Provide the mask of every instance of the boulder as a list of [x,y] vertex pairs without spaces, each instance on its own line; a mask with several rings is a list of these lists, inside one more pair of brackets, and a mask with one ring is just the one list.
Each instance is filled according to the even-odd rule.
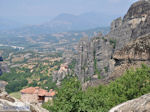
[[131,100],[121,104],[111,109],[109,112],[149,112],[150,110],[150,94],[146,94],[146,95],[140,97],[136,99]]
[[8,93],[0,93],[0,111],[9,112],[9,111],[18,112],[22,112],[20,111],[27,112],[32,112],[30,110],[30,106],[16,99],[11,97],[8,95],[6,94]]

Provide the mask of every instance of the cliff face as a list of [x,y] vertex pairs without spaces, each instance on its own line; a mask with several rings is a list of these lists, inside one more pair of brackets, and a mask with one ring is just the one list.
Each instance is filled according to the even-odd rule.
[[[89,81],[87,80],[97,79],[99,77],[103,77],[107,76],[109,71],[104,69],[107,69],[109,66],[109,59],[111,58],[113,46],[105,39],[104,39],[102,35],[98,36],[100,37],[95,37],[90,40],[86,39],[88,38],[83,38],[80,42],[78,47],[78,51],[79,55],[77,57],[76,63],[77,62],[75,70],[76,75],[77,75],[82,82]],[[101,76],[98,75],[102,74],[101,75]]]
[[113,58],[116,60],[124,61],[127,60],[132,62],[133,61],[145,61],[150,60],[150,34],[146,34],[131,42],[130,42],[121,49],[114,52],[116,53],[113,54]]
[[83,89],[85,89],[90,86],[96,86],[102,84],[107,84],[112,81],[113,81],[117,78],[121,76],[127,69],[133,68],[137,68],[141,66],[141,64],[143,64],[150,65],[150,34],[147,34],[139,37],[135,40],[133,40],[125,45],[122,49],[118,50],[116,50],[113,54],[111,61],[113,62],[109,63],[109,67],[110,65],[112,70],[108,76],[102,79],[92,80],[94,81],[84,83],[82,86],[83,86]]
[[123,72],[127,69],[132,66],[139,65],[142,63],[149,63],[150,59],[149,60],[150,54],[149,39],[150,37],[148,33],[150,32],[150,1],[148,0],[140,0],[132,5],[123,19],[119,18],[113,21],[111,25],[111,31],[105,36],[99,35],[89,40],[86,38],[81,39],[78,46],[78,53],[77,60],[76,58],[77,64],[75,70],[76,75],[77,75],[82,82],[91,81],[96,80],[96,82],[100,78],[114,79],[112,78],[115,74],[115,77],[122,75]]
[[113,55],[113,60],[115,61],[114,68],[112,72],[109,76],[110,77],[114,79],[118,77],[123,74],[126,70],[132,67],[133,68],[141,67],[140,66],[141,64],[145,64],[150,65],[150,34],[147,34],[139,37],[135,40],[133,40],[125,45],[122,49],[118,50],[115,51]]
[[133,28],[131,37],[134,38],[136,38],[150,32],[150,1],[148,0],[139,0],[141,1],[137,2],[131,6],[131,7],[128,12],[125,16],[123,21],[129,21],[130,25],[131,23],[132,28]]
[[125,15],[123,19],[119,18],[113,21],[111,25],[111,29],[110,33],[106,36],[107,38],[111,39],[111,38],[117,41],[116,48],[116,49],[120,49],[122,47],[131,40],[138,38],[138,37],[150,32],[150,1],[142,0],[133,4],[129,9],[126,15]]

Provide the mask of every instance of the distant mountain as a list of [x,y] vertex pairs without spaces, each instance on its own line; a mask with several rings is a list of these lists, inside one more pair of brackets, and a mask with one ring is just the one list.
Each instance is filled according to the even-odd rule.
[[9,32],[21,34],[43,34],[56,33],[63,32],[74,31],[78,31],[92,29],[100,27],[104,27],[109,26],[110,20],[111,22],[113,18],[115,18],[114,16],[110,16],[110,17],[104,14],[96,13],[86,13],[79,15],[66,14],[64,13],[59,15],[50,21],[39,25],[33,25],[20,28],[18,28],[14,30],[10,30]]
[[49,28],[53,31],[60,31],[58,32],[65,31],[71,31],[71,30],[75,31],[84,30],[91,29],[99,27],[109,26],[109,23],[112,21],[113,17],[111,18],[109,18],[109,16],[98,13],[86,13],[79,15],[66,14],[64,13],[65,14],[61,14],[54,18],[53,20],[42,25],[40,26]]

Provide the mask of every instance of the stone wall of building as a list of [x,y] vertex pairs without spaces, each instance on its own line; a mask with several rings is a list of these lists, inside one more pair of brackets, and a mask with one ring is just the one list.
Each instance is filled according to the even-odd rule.
[[21,94],[21,100],[24,102],[34,103],[38,103],[38,95],[36,94]]
[[45,102],[52,101],[52,97],[45,97]]

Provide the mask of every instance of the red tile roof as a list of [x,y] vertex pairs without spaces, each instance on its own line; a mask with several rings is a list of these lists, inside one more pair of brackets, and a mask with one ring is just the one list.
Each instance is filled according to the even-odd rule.
[[49,93],[47,90],[42,89],[38,87],[30,87],[25,89],[24,89],[20,91],[21,93],[26,94],[37,94],[39,96],[54,96],[56,94],[55,91],[51,90]]

